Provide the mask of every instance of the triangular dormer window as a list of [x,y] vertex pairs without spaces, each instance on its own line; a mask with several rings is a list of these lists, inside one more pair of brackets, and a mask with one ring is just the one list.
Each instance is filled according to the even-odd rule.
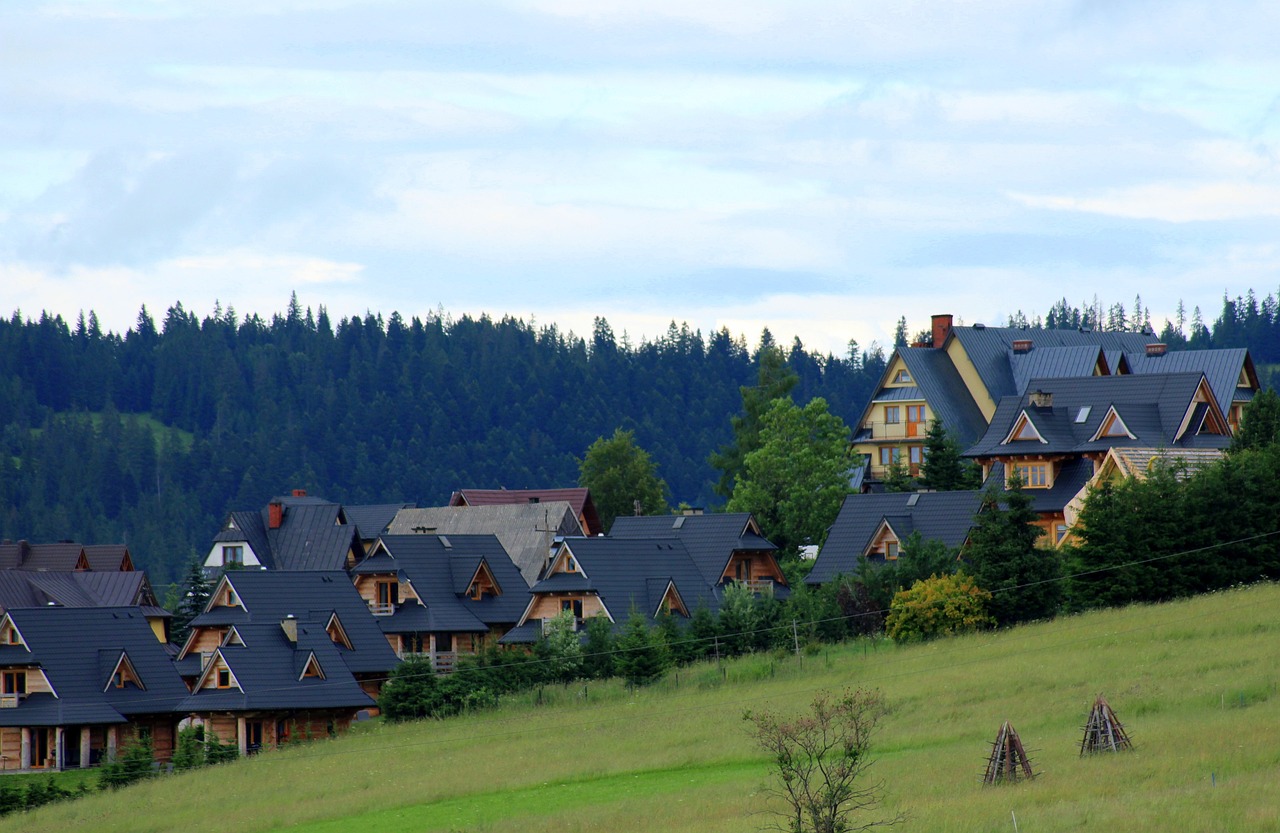
[[141,690],[146,689],[129,658],[127,652],[121,654],[106,688],[124,689],[131,686]]
[[231,625],[221,643],[222,646],[234,646],[245,647],[245,642],[236,628]]
[[1121,438],[1136,439],[1136,436],[1131,433],[1116,409],[1114,405],[1109,407],[1108,411],[1101,422],[1091,441],[1107,438]]
[[655,614],[660,614],[664,612],[671,615],[680,614],[686,618],[690,618],[690,613],[673,581],[670,581],[666,590]]
[[550,571],[552,573],[565,573],[585,576],[585,574],[568,546],[563,546],[560,551]]
[[1012,428],[1003,440],[1001,444],[1024,441],[1037,441],[1041,443],[1047,443],[1026,412],[1022,411],[1019,415]]
[[213,655],[206,664],[203,672],[197,682],[196,689],[215,689],[219,690],[236,689],[243,693],[243,689],[235,675],[230,668],[219,648]]
[[76,562],[74,569],[77,572],[83,572],[90,571],[90,566],[85,552],[81,550]]
[[341,622],[336,612],[331,615],[326,627],[326,631],[329,637],[334,644],[349,650],[354,650],[353,646],[343,627]]
[[871,541],[863,555],[869,557],[881,555],[887,560],[896,560],[898,556],[900,540],[898,534],[894,531],[887,518],[882,518]]
[[30,651],[29,647],[13,621],[7,613],[0,622],[0,645],[17,646],[21,646]]
[[476,569],[468,588],[468,598],[477,601],[483,599],[485,595],[494,596],[501,595],[501,589],[494,578],[488,566],[486,561],[482,560]]
[[325,675],[314,653],[310,653],[301,673],[299,679],[313,678],[322,680],[325,679]]
[[206,611],[218,607],[237,607],[245,610],[244,604],[225,575],[212,595]]

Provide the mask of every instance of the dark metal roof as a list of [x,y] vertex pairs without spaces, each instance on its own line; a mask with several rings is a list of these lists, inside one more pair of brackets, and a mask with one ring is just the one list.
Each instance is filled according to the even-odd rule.
[[[1094,473],[1092,460],[1081,458],[1064,461],[1056,472],[1052,487],[1048,489],[1038,488],[1023,488],[1023,494],[1032,499],[1032,508],[1038,512],[1059,512],[1063,510],[1092,477]],[[1004,475],[1004,465],[998,462],[992,464],[989,475],[984,486],[993,485],[1003,493]]]
[[928,348],[900,348],[898,352],[916,384],[923,393],[934,417],[942,422],[943,427],[953,434],[962,446],[973,442],[986,429],[986,420],[954,365],[944,351]]
[[1252,361],[1246,348],[1232,349],[1190,350],[1169,352],[1158,356],[1149,356],[1144,353],[1127,356],[1129,365],[1135,375],[1199,372],[1204,374],[1220,407],[1224,412],[1229,410],[1233,402],[1248,401],[1253,392],[1253,387],[1239,388],[1238,383],[1243,372],[1256,386],[1256,372],[1252,373]]
[[391,504],[343,506],[343,510],[347,523],[354,525],[359,529],[361,539],[370,541],[385,532],[400,509],[412,508],[417,504],[411,503],[396,503]]
[[676,538],[681,541],[706,581],[711,584],[720,584],[734,552],[750,552],[772,557],[777,547],[756,532],[750,513],[711,513],[698,515],[620,516],[616,517],[609,538]]
[[[1177,431],[1192,404],[1194,396],[1204,376],[1199,372],[1142,375],[1102,376],[1031,380],[1028,390],[1052,395],[1051,407],[1035,407],[1029,396],[1008,396],[1001,399],[989,428],[983,437],[964,454],[973,457],[1074,453],[1127,445],[1150,446],[1225,447],[1231,438],[1224,435],[1192,435],[1178,439]],[[1134,438],[1108,437],[1090,440],[1113,407]],[[1002,444],[1024,412],[1045,441],[1025,440]]]
[[1008,350],[1008,359],[1014,380],[1014,387],[1017,392],[1025,392],[1031,379],[1040,378],[1082,377],[1092,375],[1100,361],[1105,361],[1100,347],[1096,345],[1080,345],[1082,346],[1036,348],[1024,353]]
[[[49,680],[58,697],[31,695],[21,701],[17,708],[0,709],[0,725],[67,725],[75,723],[120,723],[129,715],[172,712],[187,695],[187,689],[142,612],[135,607],[40,607],[8,611],[31,652],[19,646],[0,647],[0,666],[39,665]],[[112,672],[124,654],[145,687],[128,686],[118,689],[110,684]]]
[[805,583],[814,585],[829,581],[840,574],[853,574],[882,522],[888,520],[897,534],[904,537],[917,530],[925,540],[937,540],[949,547],[959,548],[967,538],[981,504],[982,491],[964,491],[855,494],[847,496]]

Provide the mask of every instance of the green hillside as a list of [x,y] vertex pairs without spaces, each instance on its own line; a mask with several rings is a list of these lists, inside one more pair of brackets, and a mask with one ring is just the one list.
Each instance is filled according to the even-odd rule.
[[[1012,831],[1014,812],[1020,830],[1249,831],[1280,829],[1280,695],[1280,586],[1267,584],[1163,605],[1092,613],[1013,630],[906,647],[851,644],[806,657],[751,657],[725,665],[688,668],[634,697],[615,685],[545,689],[537,706],[534,694],[479,716],[399,727],[367,723],[351,737],[278,752],[0,821],[0,830],[189,831],[460,831],[750,831],[768,824],[758,792],[769,766],[744,735],[742,712],[764,706],[800,709],[817,689],[861,686],[881,688],[892,708],[879,735],[876,773],[887,782],[888,809],[909,814],[905,831]],[[1041,777],[1017,787],[984,788],[978,783],[989,744],[1006,718],[1018,729]],[[1083,721],[1096,693],[1105,693],[1137,744],[1136,752],[1080,759],[1077,754]]]

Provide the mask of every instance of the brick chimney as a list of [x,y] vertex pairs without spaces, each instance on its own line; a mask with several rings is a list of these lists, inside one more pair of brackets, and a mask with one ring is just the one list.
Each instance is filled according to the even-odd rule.
[[936,314],[931,317],[932,328],[932,346],[936,348],[942,347],[951,330],[953,323],[953,315],[949,314]]
[[1030,404],[1038,408],[1047,408],[1052,407],[1053,401],[1053,393],[1047,392],[1037,389],[1035,392],[1029,395]]
[[305,489],[292,489],[292,497],[305,497],[307,493]]
[[284,506],[279,500],[270,502],[268,509],[269,513],[268,518],[268,525],[270,529],[277,529],[281,527],[284,513]]
[[1165,355],[1167,350],[1167,345],[1164,343],[1149,343],[1145,345],[1146,351],[1146,355],[1150,357],[1156,357]]
[[1025,354],[1030,352],[1033,347],[1033,341],[1030,339],[1020,339],[1012,341],[1012,349],[1015,354]]
[[282,629],[290,642],[296,643],[298,638],[297,629],[297,618],[292,614],[288,614],[281,622]]

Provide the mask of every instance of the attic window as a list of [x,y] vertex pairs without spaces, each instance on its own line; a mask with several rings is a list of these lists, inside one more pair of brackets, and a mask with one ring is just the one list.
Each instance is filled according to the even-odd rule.
[[672,529],[675,530],[681,529],[685,521],[685,516],[677,516],[672,525]]
[[895,375],[893,381],[896,383],[911,383],[911,377],[906,369],[899,369]]
[[349,650],[353,650],[353,646],[348,637],[336,613],[333,613],[326,628],[327,633],[333,643]]
[[223,566],[242,566],[244,562],[243,557],[243,546],[239,545],[228,545],[222,547],[222,562]]
[[1095,439],[1106,437],[1109,438],[1122,437],[1135,438],[1131,433],[1118,413],[1113,406],[1105,417],[1094,438]]
[[1082,424],[1087,421],[1091,411],[1091,406],[1084,406],[1079,409],[1074,420],[1074,424]]
[[917,503],[920,496],[918,492],[910,495],[908,498],[906,505],[909,507],[914,507]]
[[25,695],[27,692],[27,671],[4,671],[2,678],[2,693],[6,695]]
[[312,678],[324,680],[325,676],[314,654],[309,656],[300,679]]
[[0,643],[8,645],[24,645],[22,639],[16,628],[11,622],[7,622],[4,627],[2,632],[0,632]]
[[232,677],[230,669],[226,667],[221,667],[216,670],[216,687],[220,689],[227,689],[232,687]]
[[574,573],[578,571],[578,567],[575,558],[570,554],[566,554],[564,561],[564,568],[565,572]]
[[126,654],[121,657],[112,677],[111,684],[115,689],[123,689],[132,684],[135,688],[146,690]]

